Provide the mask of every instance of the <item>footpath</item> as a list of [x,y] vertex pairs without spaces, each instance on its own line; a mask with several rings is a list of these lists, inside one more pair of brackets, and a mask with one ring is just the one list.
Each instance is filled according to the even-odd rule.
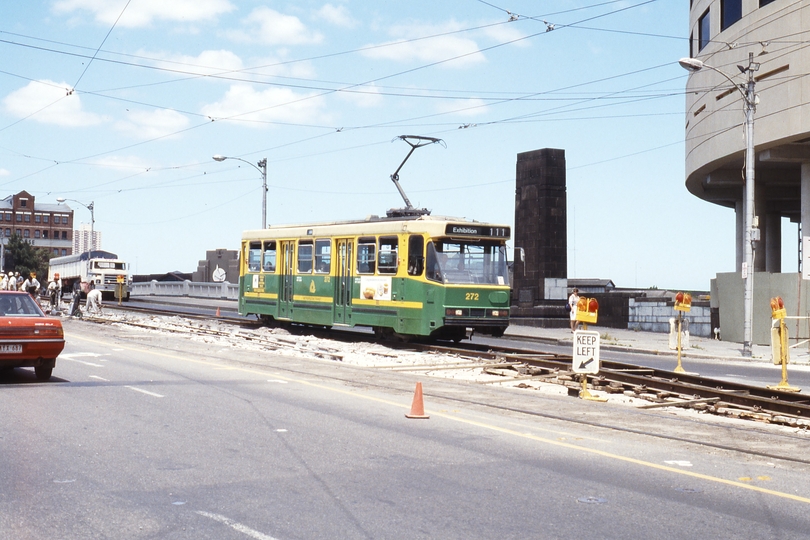
[[[602,349],[661,355],[677,355],[677,351],[670,347],[670,338],[669,334],[590,326],[589,330],[600,332],[600,345]],[[682,357],[709,358],[771,363],[772,357],[770,345],[753,345],[751,357],[744,357],[742,344],[738,343],[693,336],[689,336],[688,347],[684,346],[682,350]],[[573,334],[569,328],[538,328],[513,324],[506,331],[505,336],[509,337],[529,339],[561,346],[573,347]],[[804,348],[791,348],[790,359],[791,363],[809,365],[810,361],[810,352],[806,344]]]

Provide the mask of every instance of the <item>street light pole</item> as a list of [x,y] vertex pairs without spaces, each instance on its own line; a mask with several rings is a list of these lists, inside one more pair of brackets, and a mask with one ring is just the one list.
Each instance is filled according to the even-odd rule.
[[741,275],[744,281],[744,317],[743,356],[749,357],[752,355],[753,313],[754,242],[759,240],[759,230],[754,227],[755,205],[755,164],[754,141],[754,115],[758,99],[755,93],[755,81],[754,72],[759,69],[759,64],[753,61],[754,54],[749,52],[749,63],[747,67],[737,66],[742,73],[747,73],[748,79],[746,85],[738,85],[724,72],[697,59],[691,58],[682,58],[678,63],[684,68],[691,72],[696,72],[705,67],[718,73],[730,81],[741,94],[744,102],[746,151],[745,158],[744,217],[743,262],[741,270]]
[[91,214],[91,226],[90,247],[89,251],[93,251],[95,247],[94,226],[94,202],[92,201],[88,204],[83,203],[80,201],[73,199],[68,199],[60,197],[56,199],[58,203],[63,203],[67,201],[75,202],[83,206],[89,210]]
[[267,161],[266,157],[262,159],[255,165],[248,161],[238,157],[225,156],[219,155],[215,155],[211,158],[219,162],[229,159],[241,161],[250,165],[259,171],[262,176],[262,223],[261,228],[263,229],[267,227],[267,213],[266,209],[267,203],[267,167],[266,169]]

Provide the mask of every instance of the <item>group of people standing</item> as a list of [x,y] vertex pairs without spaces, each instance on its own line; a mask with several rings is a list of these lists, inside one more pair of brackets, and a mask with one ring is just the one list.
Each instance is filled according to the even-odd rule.
[[14,290],[27,292],[36,299],[41,287],[40,283],[36,278],[36,273],[31,271],[30,276],[24,279],[21,277],[19,272],[9,272],[8,274],[0,273],[0,290]]

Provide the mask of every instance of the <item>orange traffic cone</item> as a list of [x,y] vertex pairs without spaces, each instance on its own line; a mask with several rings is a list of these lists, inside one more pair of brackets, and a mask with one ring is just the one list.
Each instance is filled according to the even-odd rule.
[[421,382],[417,382],[414,394],[414,396],[410,413],[405,415],[407,418],[420,419],[427,419],[430,417],[425,414],[423,400],[422,386]]
[[220,309],[218,306],[216,312],[216,317],[219,318],[221,316]]

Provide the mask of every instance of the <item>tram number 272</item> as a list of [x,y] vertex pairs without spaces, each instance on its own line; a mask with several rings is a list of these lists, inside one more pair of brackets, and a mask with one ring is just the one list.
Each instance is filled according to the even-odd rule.
[[471,292],[467,292],[464,298],[468,301],[478,301],[479,299],[479,293]]

